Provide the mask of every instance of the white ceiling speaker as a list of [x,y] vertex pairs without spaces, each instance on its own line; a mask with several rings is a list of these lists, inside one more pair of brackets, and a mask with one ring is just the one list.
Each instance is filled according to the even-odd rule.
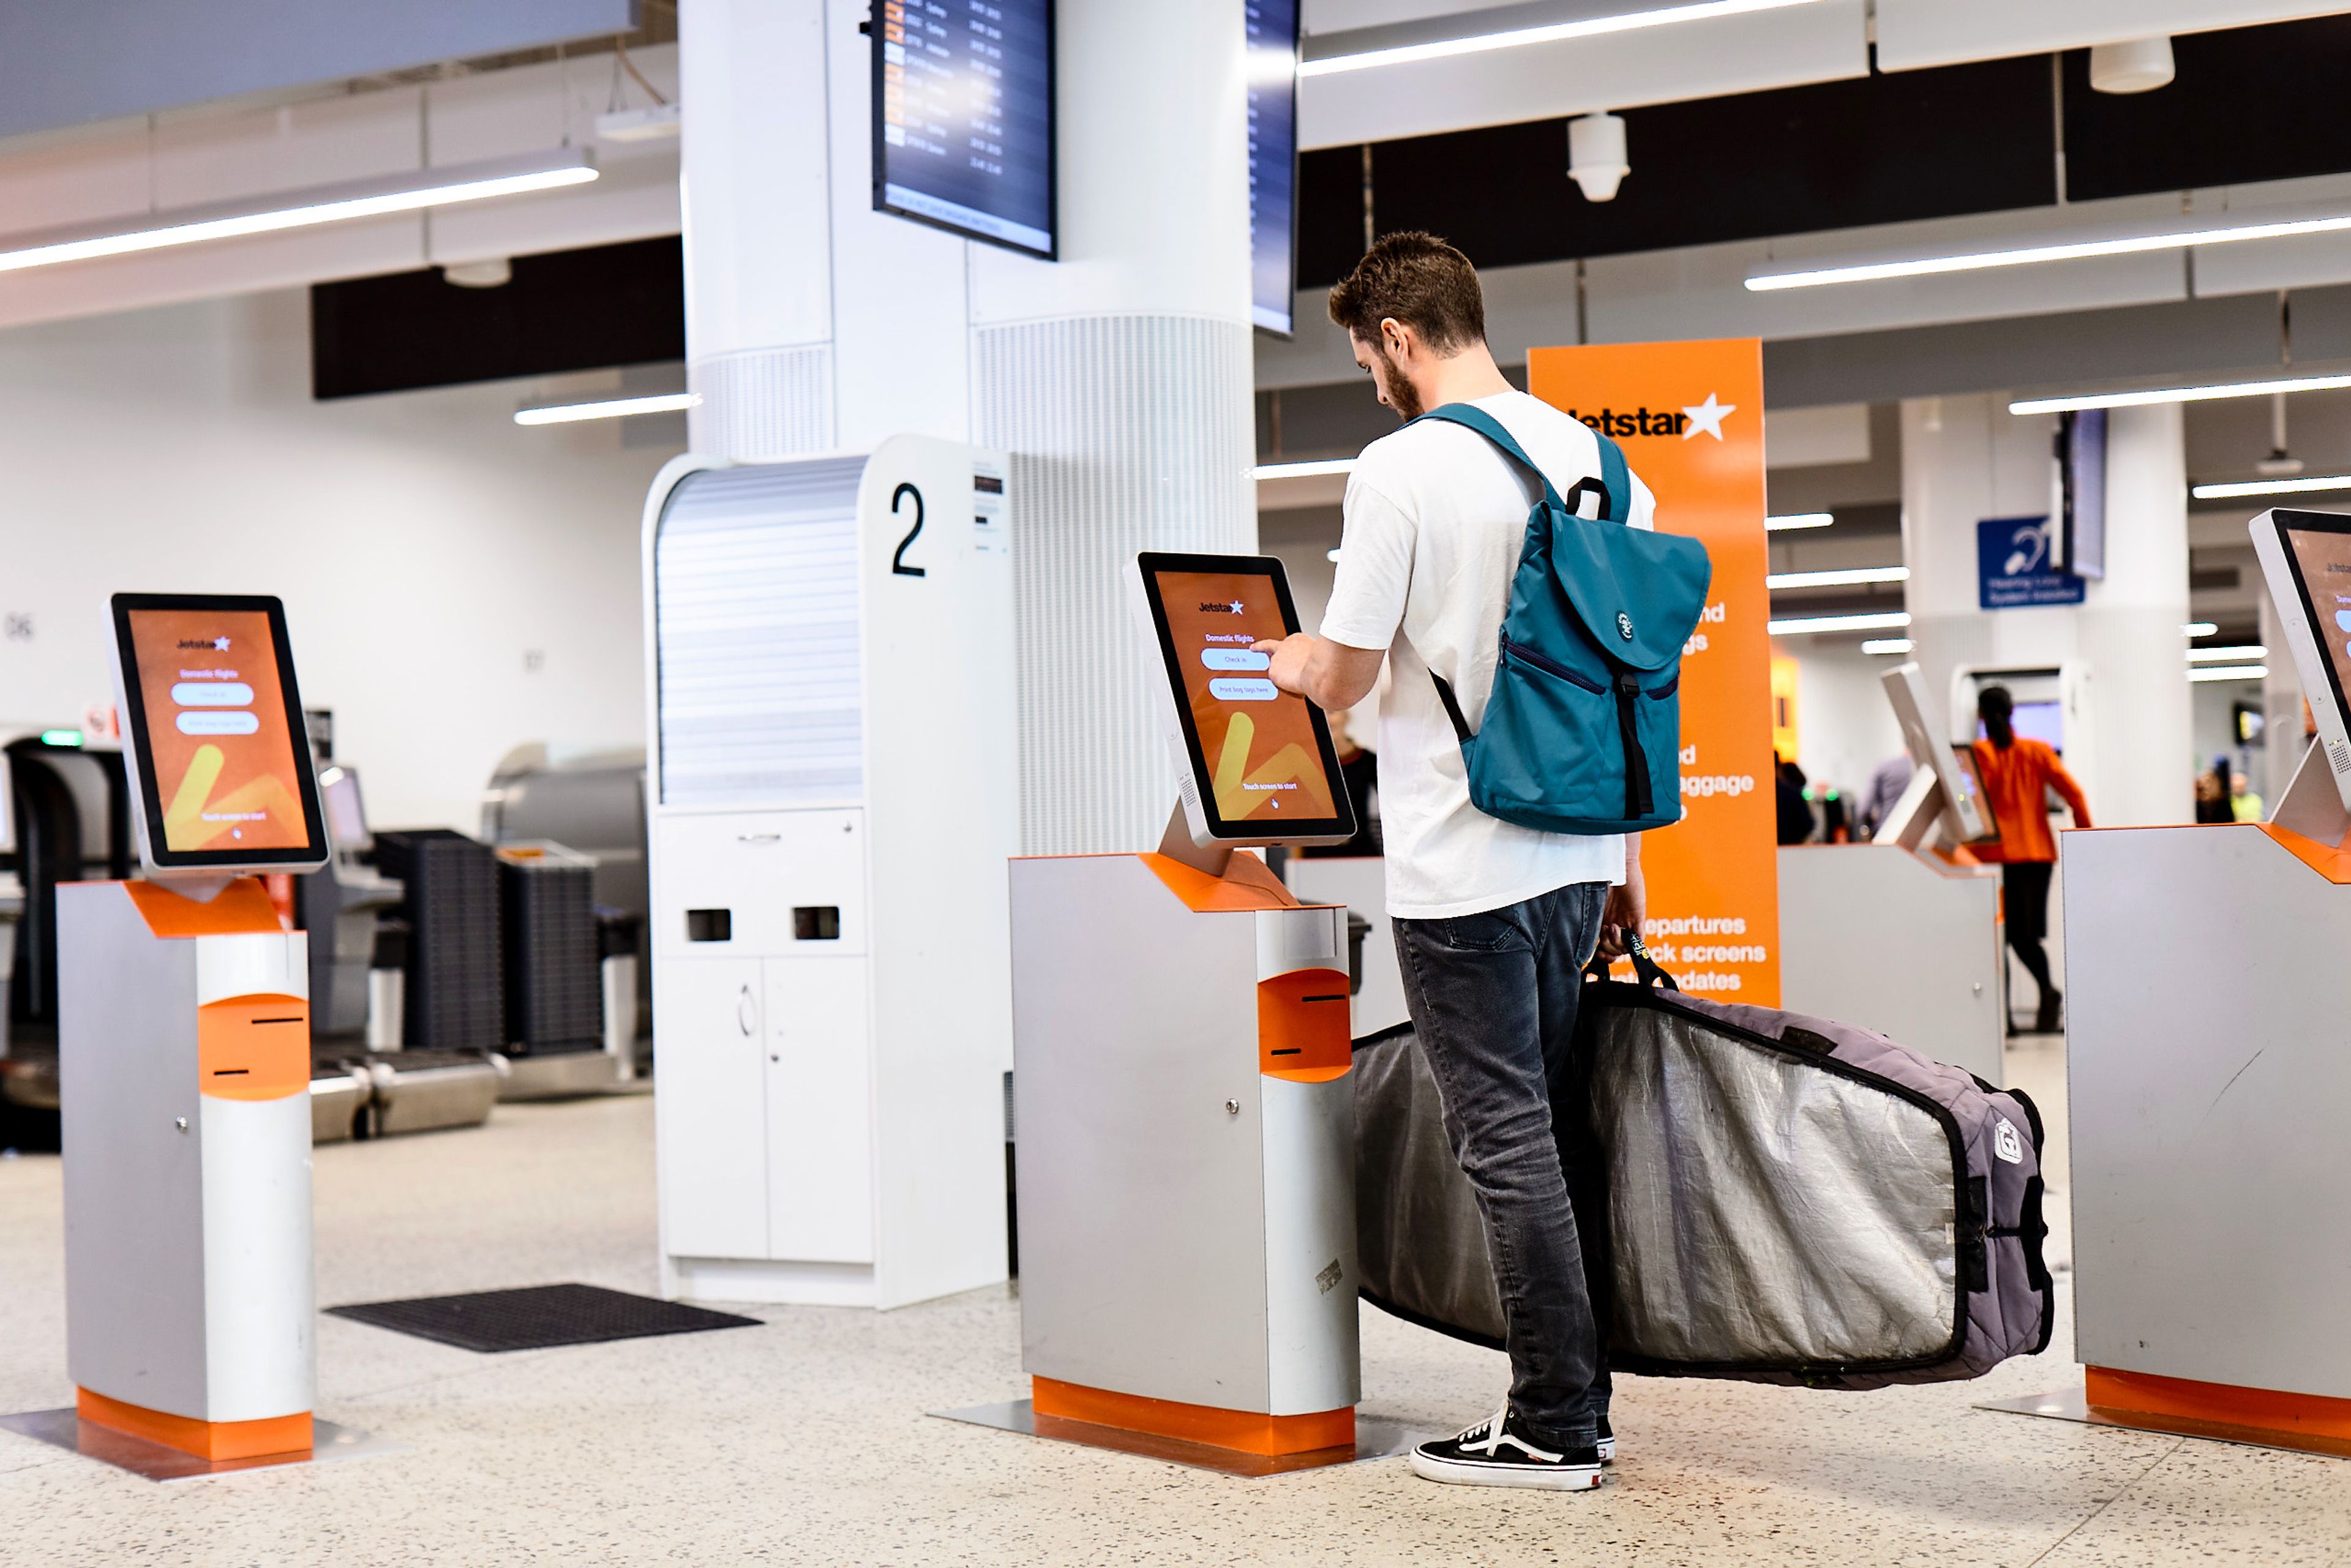
[[2165,35],[2151,37],[2096,46],[2090,50],[2089,75],[2092,89],[2105,94],[2129,94],[2148,91],[2166,86],[2174,79],[2175,68],[2170,39]]
[[1573,118],[1568,123],[1569,172],[1587,200],[1599,204],[1613,200],[1629,170],[1625,122],[1614,113],[1603,112]]
[[501,287],[509,283],[512,276],[510,258],[500,256],[443,266],[444,279],[450,285],[470,288],[489,288]]

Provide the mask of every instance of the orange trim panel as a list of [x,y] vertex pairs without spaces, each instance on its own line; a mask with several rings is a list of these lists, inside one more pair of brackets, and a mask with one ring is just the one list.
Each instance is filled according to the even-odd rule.
[[2260,828],[2282,846],[2335,884],[2351,883],[2351,850],[2328,845],[2273,823],[2261,823]]
[[203,936],[283,932],[286,928],[261,882],[256,877],[236,878],[209,903],[198,903],[153,882],[130,882],[121,884],[154,936],[165,938],[184,938]]
[[81,1419],[208,1459],[218,1460],[308,1451],[314,1447],[311,1413],[235,1422],[211,1422],[157,1411],[77,1388],[77,1411]]
[[1038,1376],[1032,1378],[1032,1405],[1037,1415],[1140,1432],[1264,1456],[1283,1456],[1353,1445],[1356,1437],[1354,1407],[1287,1416],[1232,1410],[1122,1394]]
[[310,1076],[310,1021],[306,999],[285,995],[254,994],[205,1003],[197,1009],[197,1038],[200,1093],[213,1097],[246,1101],[273,1101],[308,1091]]
[[2090,1366],[2085,1369],[2085,1403],[2093,1407],[2125,1414],[2137,1413],[2290,1434],[2351,1439],[2351,1399],[2252,1388]]
[[1311,967],[1290,971],[1259,982],[1257,988],[1260,1071],[1268,1075],[1304,1082],[1326,1082],[1344,1074],[1351,1063],[1351,1013],[1349,976],[1332,967]]
[[1242,912],[1267,909],[1303,907],[1260,859],[1247,853],[1235,852],[1223,877],[1215,877],[1170,857],[1152,852],[1139,856],[1167,887],[1194,912]]

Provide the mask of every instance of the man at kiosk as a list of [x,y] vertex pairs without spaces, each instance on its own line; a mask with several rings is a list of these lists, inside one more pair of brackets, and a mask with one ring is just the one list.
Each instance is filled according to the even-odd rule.
[[[1381,714],[1378,766],[1386,857],[1387,895],[1411,1018],[1444,1100],[1457,1154],[1479,1195],[1504,1311],[1513,1383],[1502,1410],[1457,1437],[1415,1450],[1415,1471],[1438,1481],[1573,1490],[1596,1488],[1614,1446],[1607,1415],[1610,1387],[1551,1112],[1552,1087],[1564,1078],[1583,969],[1596,951],[1615,956],[1640,927],[1645,902],[1638,858],[1624,836],[1542,831],[1489,816],[1473,805],[1455,718],[1486,713],[1512,587],[1541,483],[1495,444],[1468,428],[1416,416],[1448,404],[1470,404],[1505,429],[1544,477],[1571,495],[1603,483],[1603,447],[1592,429],[1508,384],[1485,345],[1481,290],[1467,258],[1437,239],[1409,232],[1384,237],[1330,294],[1330,318],[1349,331],[1357,362],[1374,378],[1380,402],[1413,423],[1365,448],[1349,479],[1337,575],[1322,631],[1263,643],[1273,684],[1336,712],[1372,692],[1384,657],[1395,666]],[[1648,529],[1655,503],[1636,478],[1620,519]]]

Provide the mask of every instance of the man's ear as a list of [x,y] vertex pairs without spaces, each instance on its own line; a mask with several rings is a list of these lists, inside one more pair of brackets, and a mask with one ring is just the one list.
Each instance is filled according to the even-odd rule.
[[1391,361],[1405,359],[1416,345],[1416,339],[1409,328],[1393,318],[1383,318],[1379,326],[1383,344]]

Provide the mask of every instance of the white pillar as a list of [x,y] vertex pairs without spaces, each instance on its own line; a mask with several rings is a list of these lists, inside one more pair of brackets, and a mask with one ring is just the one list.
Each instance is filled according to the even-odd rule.
[[2102,824],[2135,825],[2187,821],[2192,817],[2192,727],[2180,629],[2188,615],[2188,557],[2182,424],[2178,406],[2114,411],[2109,420],[2106,576],[2088,583],[2081,605],[1981,611],[1975,525],[1984,518],[2045,515],[2052,509],[2053,417],[2009,415],[2006,392],[1907,401],[1902,411],[1904,530],[1911,633],[1931,692],[1947,700],[1951,672],[1959,665],[2027,667],[2080,663],[2091,675],[2084,752],[2096,760],[2086,786],[2094,820]]
[[870,77],[862,0],[696,0],[681,12],[689,358],[695,449],[746,459],[872,444],[903,430],[970,440],[1011,451],[1018,584],[1024,847],[1029,853],[1142,849],[1155,844],[1176,795],[1148,701],[1146,648],[1128,618],[1122,570],[1141,549],[1244,551],[1254,548],[1244,17],[1241,0],[1144,5],[1130,0],[1058,0],[1059,263],[1046,263],[871,211]]

